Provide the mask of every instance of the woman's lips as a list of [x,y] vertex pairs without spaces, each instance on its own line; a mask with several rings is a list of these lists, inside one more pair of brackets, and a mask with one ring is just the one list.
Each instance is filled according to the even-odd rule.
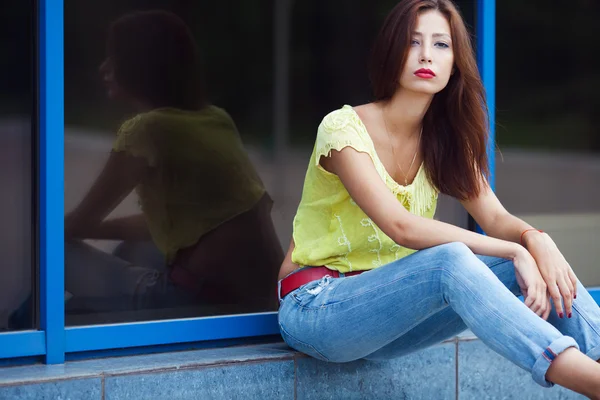
[[425,79],[431,79],[435,77],[435,73],[432,70],[428,69],[420,69],[414,72],[415,76]]

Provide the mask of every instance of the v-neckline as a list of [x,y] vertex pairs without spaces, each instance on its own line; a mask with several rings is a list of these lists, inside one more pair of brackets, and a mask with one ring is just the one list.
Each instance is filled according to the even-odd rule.
[[412,181],[407,185],[403,185],[397,182],[391,175],[388,171],[383,163],[380,158],[375,147],[375,144],[365,125],[360,116],[356,111],[353,106],[349,105],[344,105],[352,111],[362,126],[364,132],[368,138],[372,147],[374,155],[377,160],[381,165],[384,172],[387,178],[397,186],[406,189],[410,188],[414,185],[422,171],[424,164],[422,161],[419,166],[419,167],[415,176]]

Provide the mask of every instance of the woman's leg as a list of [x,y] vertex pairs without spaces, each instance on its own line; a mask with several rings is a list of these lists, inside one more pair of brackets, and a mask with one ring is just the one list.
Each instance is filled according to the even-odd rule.
[[142,265],[149,268],[152,268],[160,272],[167,272],[167,263],[164,255],[152,240],[146,241],[123,241],[115,247],[111,254],[134,265]]
[[[467,327],[463,320],[451,307],[447,308],[433,315],[404,335],[365,358],[370,359],[386,359],[393,358],[433,345],[458,334]],[[553,306],[552,311],[547,321],[558,329],[563,335],[573,337],[578,344],[582,352],[594,360],[600,360],[600,308],[582,284],[578,282],[578,298],[574,300],[572,318],[559,318]],[[521,292],[516,280],[514,266],[510,260],[485,256],[476,256],[484,262],[503,284],[508,289],[514,294],[518,296]]]
[[279,316],[282,334],[289,344],[315,357],[338,362],[349,361],[365,357],[398,339],[449,305],[484,343],[500,354],[532,373],[534,380],[542,386],[552,386],[544,377],[553,359],[570,347],[579,347],[574,339],[563,335],[555,328],[537,316],[512,294],[485,264],[462,243],[452,243],[421,251],[398,261],[357,276],[338,279],[325,278],[319,282],[312,282],[287,296],[282,303]]
[[[365,359],[372,360],[383,360],[396,358],[428,347],[453,337],[457,335],[468,328],[464,321],[449,305],[443,309],[435,313],[418,325],[392,342],[365,357]],[[510,260],[494,257],[482,256],[478,256],[502,283],[502,284],[516,296],[521,295],[520,289],[517,283],[513,264]]]
[[81,241],[66,241],[65,246],[65,289],[74,296],[68,307],[83,308],[91,312],[143,309],[149,294],[156,290],[160,283],[160,273],[154,269],[136,266],[124,260],[97,249]]
[[547,321],[557,328],[560,332],[567,336],[573,337],[579,345],[581,351],[596,361],[600,360],[600,308],[590,294],[580,282],[577,282],[577,297],[573,302],[572,311],[572,318],[565,317],[561,319],[557,314],[552,302],[552,311]]

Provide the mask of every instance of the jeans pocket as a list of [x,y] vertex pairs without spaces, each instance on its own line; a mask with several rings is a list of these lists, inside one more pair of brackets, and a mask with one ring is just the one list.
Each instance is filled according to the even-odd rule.
[[300,352],[322,361],[329,361],[327,357],[326,357],[313,346],[297,339],[291,335],[285,330],[281,324],[279,324],[280,332],[283,339],[286,344],[290,347]]
[[299,306],[305,309],[318,309],[326,306],[331,296],[330,292],[333,288],[332,284],[335,279],[329,276],[326,276],[320,279],[312,281],[302,286],[291,293],[290,296]]

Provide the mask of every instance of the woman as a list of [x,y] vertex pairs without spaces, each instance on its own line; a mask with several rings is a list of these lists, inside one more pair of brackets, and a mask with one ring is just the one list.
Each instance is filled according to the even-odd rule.
[[[66,217],[65,230],[68,238],[116,239],[130,241],[152,240],[162,253],[169,268],[161,272],[147,265],[134,265],[122,259],[96,250],[78,241],[68,241],[66,250],[67,290],[77,298],[99,298],[99,308],[111,308],[123,305],[127,308],[157,308],[193,304],[204,304],[209,313],[276,310],[275,277],[283,256],[270,216],[272,202],[245,151],[233,121],[224,110],[209,104],[204,97],[198,74],[199,63],[196,44],[187,26],[175,15],[160,10],[132,13],[119,19],[109,28],[108,57],[100,68],[110,99],[120,100],[134,108],[138,114],[121,126],[108,161],[82,202]],[[105,219],[109,214],[135,187],[143,213],[123,218]]]
[[[465,25],[451,0],[402,0],[388,16],[375,43],[370,70],[375,102],[355,107],[345,106],[327,115],[320,124],[300,203],[294,222],[293,239],[279,274],[279,322],[282,336],[291,347],[319,359],[336,362],[397,357],[450,338],[468,327],[493,350],[532,373],[533,379],[546,388],[556,383],[594,398],[600,398],[600,348],[600,310],[578,280],[550,237],[505,211],[487,183],[486,135],[488,128],[484,92]],[[489,236],[485,236],[433,220],[438,191],[457,198]],[[524,304],[514,295],[524,294]]]

